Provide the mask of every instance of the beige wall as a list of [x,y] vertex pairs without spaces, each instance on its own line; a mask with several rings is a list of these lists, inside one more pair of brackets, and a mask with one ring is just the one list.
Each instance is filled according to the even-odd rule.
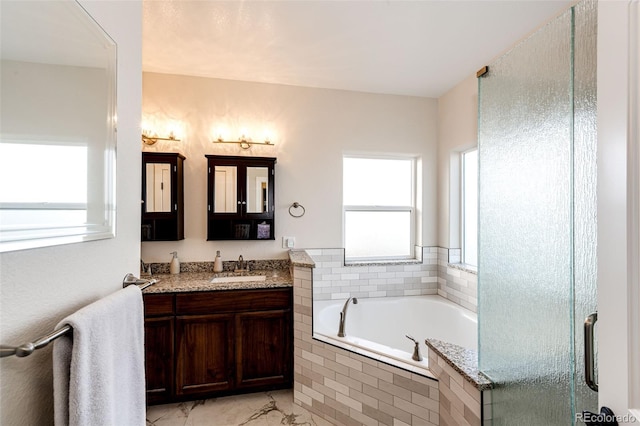
[[[120,288],[123,276],[128,272],[137,272],[140,242],[139,192],[126,189],[140,186],[140,167],[139,130],[141,95],[141,3],[137,1],[119,2],[104,2],[82,1],[83,6],[89,11],[118,44],[118,90],[117,205],[117,237],[113,239],[0,254],[0,343],[14,345],[21,344],[52,331],[57,322],[77,309]],[[51,347],[47,347],[26,358],[11,357],[0,360],[0,423],[8,425],[44,425],[53,423],[53,395]]]
[[[172,119],[183,124],[182,142],[162,142],[144,149],[162,151],[178,151],[185,154],[185,240],[176,242],[142,242],[142,256],[146,262],[168,262],[172,251],[177,250],[182,261],[213,261],[217,249],[221,250],[223,260],[235,260],[241,254],[248,259],[287,258],[281,243],[282,236],[294,236],[299,248],[342,247],[342,157],[344,153],[382,154],[387,153],[413,155],[422,157],[421,200],[422,223],[417,243],[429,246],[436,244],[436,127],[437,103],[435,99],[319,89],[151,73],[143,75],[143,119],[160,129]],[[269,156],[277,157],[276,174],[276,241],[244,242],[206,241],[206,154]],[[236,145],[214,145],[211,141],[216,135],[215,128],[221,124],[231,127],[243,125],[261,130],[266,125],[274,132],[274,147],[255,146],[246,152]],[[288,208],[296,200],[307,209],[304,217],[295,220],[288,213]]]
[[437,178],[438,192],[437,196],[438,214],[438,226],[437,245],[446,248],[460,248],[460,195],[458,189],[460,185],[460,177],[459,160],[461,152],[477,146],[477,80],[476,76],[470,76],[438,99],[438,174]]

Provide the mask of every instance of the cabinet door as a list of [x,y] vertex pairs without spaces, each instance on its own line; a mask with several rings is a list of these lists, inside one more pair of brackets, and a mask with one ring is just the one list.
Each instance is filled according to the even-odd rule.
[[145,318],[145,362],[147,403],[151,404],[169,401],[172,395],[174,371],[173,373],[174,323],[174,318],[170,316],[166,317]]
[[281,310],[241,313],[236,316],[236,384],[238,388],[255,388],[289,384],[291,380],[291,364],[292,360],[291,351],[291,310]]
[[176,153],[143,152],[142,159],[142,206],[141,233],[142,241],[171,241],[184,239],[184,201],[183,164],[185,157]]
[[234,347],[233,343],[234,329],[234,316],[229,314],[181,316],[176,318],[176,337],[177,341],[176,358],[176,395],[196,395],[228,390],[233,388],[233,371]]

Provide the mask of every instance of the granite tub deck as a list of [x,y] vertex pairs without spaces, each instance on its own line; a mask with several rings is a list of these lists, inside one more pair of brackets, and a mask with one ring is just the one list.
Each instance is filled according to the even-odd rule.
[[492,382],[478,370],[478,364],[477,351],[435,339],[426,339],[425,343],[428,348],[429,368],[436,377],[439,384],[439,426],[477,426],[491,423],[491,396]]
[[[183,272],[174,275],[168,274],[161,274],[152,276],[158,281],[143,291],[144,294],[208,291],[233,290],[258,289],[271,288],[292,287],[293,281],[290,274],[289,269],[266,269],[264,270],[252,270],[248,272],[241,272],[237,273],[228,271],[218,273],[208,272]],[[217,283],[212,283],[211,280],[217,277],[240,276],[260,276],[262,275],[266,277],[264,281],[225,282]]]

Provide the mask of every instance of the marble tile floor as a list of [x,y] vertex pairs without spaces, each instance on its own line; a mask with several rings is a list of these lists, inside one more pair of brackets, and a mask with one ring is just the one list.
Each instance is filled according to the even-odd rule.
[[329,422],[299,406],[293,403],[293,391],[289,389],[275,391],[255,393],[179,403],[151,406],[147,408],[146,420],[146,426],[273,426],[280,425],[303,426],[333,426]]

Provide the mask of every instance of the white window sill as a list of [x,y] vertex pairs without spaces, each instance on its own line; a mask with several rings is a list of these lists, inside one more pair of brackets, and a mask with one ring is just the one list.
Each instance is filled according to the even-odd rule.
[[477,275],[477,267],[475,266],[462,263],[448,263],[447,266],[451,268],[459,270],[470,273],[476,275]]
[[424,261],[417,259],[390,259],[388,260],[363,260],[349,261],[345,261],[345,266],[376,266],[399,265],[418,264],[422,264]]

